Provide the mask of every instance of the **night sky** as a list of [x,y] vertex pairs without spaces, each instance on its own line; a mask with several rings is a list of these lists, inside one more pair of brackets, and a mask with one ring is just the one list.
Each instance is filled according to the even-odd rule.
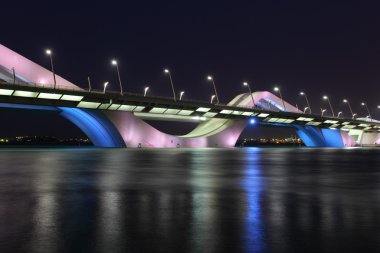
[[[354,110],[360,116],[365,116],[365,109],[359,105],[363,101],[368,104],[374,117],[380,118],[379,104],[380,60],[379,5],[374,1],[266,1],[179,1],[175,2],[155,1],[104,1],[78,2],[62,1],[53,5],[49,2],[2,3],[1,14],[2,20],[0,43],[49,69],[49,60],[43,50],[50,47],[54,52],[55,69],[58,74],[82,87],[87,86],[87,76],[91,77],[94,86],[100,88],[103,81],[110,81],[110,89],[117,90],[118,84],[115,70],[110,63],[111,58],[118,58],[124,89],[129,92],[142,93],[144,86],[149,85],[151,95],[171,96],[170,82],[162,71],[166,67],[171,69],[177,93],[184,89],[186,98],[209,101],[213,87],[206,80],[207,73],[214,76],[221,101],[226,103],[236,95],[245,91],[241,81],[249,81],[253,90],[272,90],[275,84],[281,87],[284,99],[303,108],[305,104],[304,98],[298,95],[301,90],[306,92],[315,111],[321,107],[328,108],[327,102],[322,100],[322,95],[329,95],[335,110],[349,114],[347,106],[341,102],[343,98],[349,99]],[[3,119],[7,119],[7,123],[0,126],[1,136],[19,134],[50,134],[81,135],[77,130],[64,120],[34,112],[9,112],[1,111]],[[169,133],[179,127],[168,126]]]

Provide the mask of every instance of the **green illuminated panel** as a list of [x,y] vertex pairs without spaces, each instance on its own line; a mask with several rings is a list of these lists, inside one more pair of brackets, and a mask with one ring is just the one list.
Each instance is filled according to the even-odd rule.
[[61,100],[70,101],[81,101],[83,98],[83,96],[67,95],[63,95],[61,98]]
[[4,95],[8,96],[12,95],[12,94],[14,90],[4,89],[0,89],[0,95]]
[[168,114],[176,114],[181,110],[179,109],[168,109],[163,113]]
[[77,107],[84,108],[94,109],[98,108],[101,103],[93,102],[82,102],[84,101],[80,102],[77,106]]
[[13,96],[24,97],[37,97],[38,93],[38,92],[22,91],[15,91],[13,94]]
[[57,100],[61,98],[62,94],[45,93],[44,93],[40,93],[38,96],[38,98],[43,99],[52,99]]
[[110,110],[116,110],[122,105],[120,104],[113,104],[107,109]]
[[195,111],[190,110],[182,110],[177,114],[186,116],[191,114]]
[[269,116],[269,114],[265,113],[261,113],[257,116],[260,117],[264,117],[262,118]]
[[315,119],[313,118],[300,117],[295,120],[302,121],[308,121],[306,122],[312,121]]
[[150,112],[151,113],[164,113],[167,109],[168,108],[155,107],[151,109]]
[[145,106],[138,106],[132,111],[136,112],[140,112],[145,109]]
[[118,110],[125,111],[133,111],[133,108],[134,110],[136,106],[132,105],[134,106],[130,105],[121,105],[118,109]]
[[213,112],[212,112],[208,112],[202,115],[205,117],[213,117],[218,114]]
[[230,110],[223,110],[219,113],[224,114],[230,114],[234,111]]
[[98,109],[102,109],[103,110],[108,109],[111,104],[101,104]]
[[321,122],[309,122],[305,124],[308,125],[317,126],[323,123]]
[[235,115],[240,115],[244,112],[238,111],[233,111],[232,114]]
[[327,120],[325,121],[323,122],[325,123],[329,123],[327,124],[331,123],[329,124],[335,124],[339,122],[340,121],[331,120]]
[[212,109],[210,108],[199,107],[196,111],[199,112],[207,112]]

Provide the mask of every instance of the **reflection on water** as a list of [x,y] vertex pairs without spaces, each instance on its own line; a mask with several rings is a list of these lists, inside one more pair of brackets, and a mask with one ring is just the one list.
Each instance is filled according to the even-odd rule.
[[111,149],[38,149],[26,150],[18,149],[0,150],[0,252],[326,252],[377,252],[380,246],[380,149],[268,149],[250,148],[246,149],[173,149],[151,150]]

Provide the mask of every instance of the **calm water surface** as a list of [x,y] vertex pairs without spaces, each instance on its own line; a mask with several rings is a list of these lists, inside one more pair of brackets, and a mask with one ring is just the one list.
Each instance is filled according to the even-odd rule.
[[380,252],[380,149],[315,149],[301,148],[257,149],[164,149],[160,150],[106,149],[89,149],[0,149],[0,252],[231,252]]

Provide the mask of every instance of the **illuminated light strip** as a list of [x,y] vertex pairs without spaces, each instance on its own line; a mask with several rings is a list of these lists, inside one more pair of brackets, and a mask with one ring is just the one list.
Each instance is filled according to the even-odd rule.
[[328,120],[324,121],[324,123],[328,123],[335,124],[339,122],[340,121],[331,120]]
[[187,116],[193,113],[195,111],[189,110],[182,110],[177,114],[180,115]]
[[334,124],[329,127],[330,128],[335,129],[341,125],[338,124]]
[[202,120],[203,122],[204,117],[199,117],[199,119],[194,117],[189,116],[175,115],[160,114],[154,113],[134,112],[133,114],[137,117],[145,119],[157,120],[170,121],[184,121],[191,122],[198,121]]
[[81,101],[83,98],[83,96],[67,95],[63,95],[61,98],[61,100],[70,101]]
[[198,121],[204,121],[208,119],[206,117],[202,117],[196,116],[191,118]]
[[208,108],[200,107],[195,111],[200,112],[207,112],[211,110],[211,108]]
[[315,120],[313,119],[315,118],[310,118],[300,117],[295,120],[300,121],[306,121],[307,122]]
[[230,114],[234,111],[230,110],[223,110],[219,112],[222,114]]
[[213,117],[218,114],[213,112],[212,112],[208,112],[202,115],[205,117]]
[[120,106],[121,108],[121,104],[112,104],[109,108],[108,106],[108,110],[117,110]]
[[85,102],[83,101],[81,102],[76,106],[82,108],[97,109],[101,103],[93,102]]
[[243,112],[242,115],[247,116],[251,116],[255,113],[251,112]]
[[132,111],[134,110],[136,106],[132,105],[122,105],[116,110],[127,111]]
[[100,109],[104,110],[109,108],[111,104],[101,104],[98,109]]
[[136,112],[140,112],[145,109],[145,106],[138,106],[132,111]]
[[308,125],[317,126],[323,123],[321,122],[309,122],[305,124]]
[[371,125],[368,124],[359,124],[359,127],[367,127]]
[[260,117],[264,117],[262,118],[269,116],[269,114],[265,113],[261,113],[257,116]]
[[150,112],[151,113],[164,113],[167,109],[168,108],[155,107],[151,109]]
[[62,96],[62,94],[46,93],[40,93],[38,96],[38,98],[43,99],[52,99],[57,100],[61,98]]
[[13,94],[14,90],[4,89],[0,89],[0,95],[4,95],[9,96]]
[[235,115],[240,115],[244,112],[238,111],[233,111],[232,114]]
[[13,94],[13,96],[24,97],[36,97],[38,96],[38,92],[24,91],[20,91],[16,90]]
[[166,114],[176,114],[182,110],[178,109],[168,109],[163,113]]

